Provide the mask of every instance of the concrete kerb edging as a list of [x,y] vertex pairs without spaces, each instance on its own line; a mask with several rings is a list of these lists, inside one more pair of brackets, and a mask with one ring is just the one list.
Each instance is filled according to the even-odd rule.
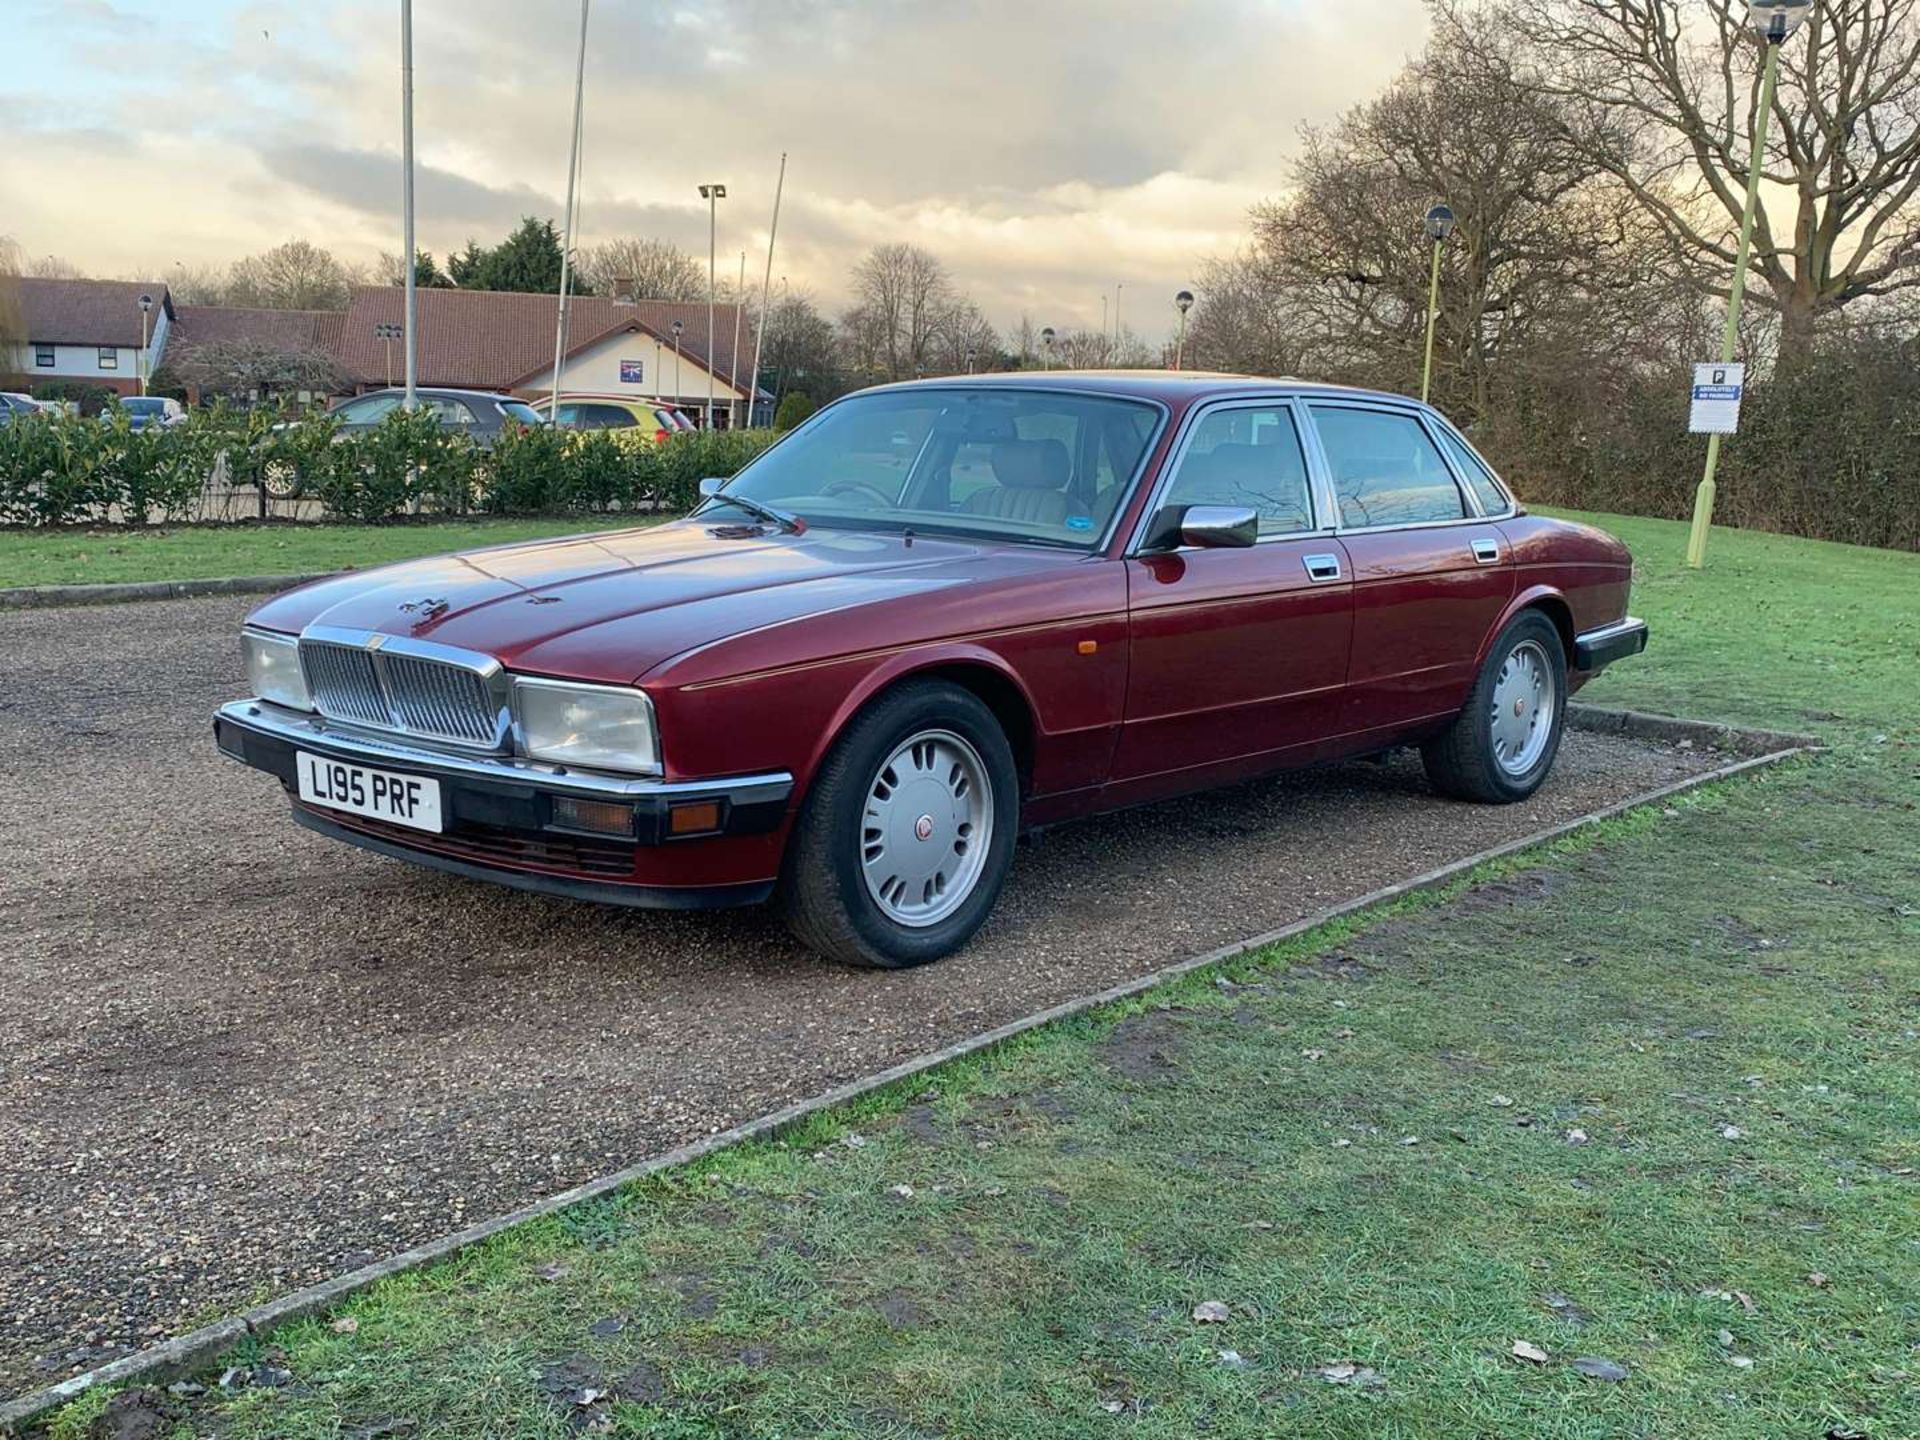
[[348,572],[336,571],[308,574],[258,576],[142,582],[0,588],[0,609],[81,606],[239,594],[272,594]]
[[54,1385],[0,1404],[0,1434],[15,1435],[20,1427],[97,1387],[133,1380],[163,1381],[204,1368],[239,1341],[331,1308],[385,1279],[445,1259],[517,1226],[617,1191],[622,1187],[747,1141],[770,1138],[813,1115],[1053,1023],[1127,999],[1202,969],[1232,960],[1389,901],[1452,881],[1482,865],[1556,840],[1643,806],[1825,747],[1815,738],[1575,705],[1568,708],[1573,728],[1743,752],[1744,757],[1390,885],[1271,931],[1209,950],[1127,982],[1049,1007],[839,1086],[800,1102],[312,1286],[296,1291]]

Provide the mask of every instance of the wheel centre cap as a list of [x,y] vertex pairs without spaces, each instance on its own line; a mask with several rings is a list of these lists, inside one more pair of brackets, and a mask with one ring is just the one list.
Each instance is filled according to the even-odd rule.
[[1513,703],[1513,712],[1516,717],[1523,715],[1525,707],[1525,702],[1523,697],[1516,697]]
[[914,831],[916,838],[923,842],[931,839],[934,832],[935,826],[933,818],[927,814],[923,814],[914,822]]

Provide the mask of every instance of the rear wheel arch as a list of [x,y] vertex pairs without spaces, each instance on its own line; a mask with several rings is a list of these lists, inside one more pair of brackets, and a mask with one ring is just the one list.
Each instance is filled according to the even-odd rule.
[[1486,632],[1474,661],[1476,668],[1484,664],[1496,641],[1516,617],[1530,610],[1538,610],[1553,623],[1560,636],[1565,653],[1570,658],[1574,651],[1576,632],[1571,605],[1560,591],[1549,586],[1535,585],[1518,592]]

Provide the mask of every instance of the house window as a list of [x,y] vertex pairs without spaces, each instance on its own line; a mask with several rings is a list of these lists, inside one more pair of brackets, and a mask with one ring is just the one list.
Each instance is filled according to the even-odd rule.
[[100,346],[97,353],[97,367],[101,370],[116,370],[118,366],[118,352],[117,347],[109,346]]
[[54,345],[44,345],[36,344],[34,348],[35,366],[42,368],[53,368],[56,363],[56,353]]

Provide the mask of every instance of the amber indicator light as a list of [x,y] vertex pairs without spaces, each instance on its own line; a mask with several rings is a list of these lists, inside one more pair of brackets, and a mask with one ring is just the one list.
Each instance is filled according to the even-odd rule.
[[1096,654],[1100,645],[1094,640],[1083,640],[1077,643],[1077,653],[1083,656],[1090,656]]
[[634,813],[631,806],[569,797],[556,797],[553,802],[552,824],[570,829],[624,837],[634,834]]
[[719,829],[721,807],[719,801],[705,801],[673,806],[670,811],[670,832],[674,835],[687,835],[711,832]]

